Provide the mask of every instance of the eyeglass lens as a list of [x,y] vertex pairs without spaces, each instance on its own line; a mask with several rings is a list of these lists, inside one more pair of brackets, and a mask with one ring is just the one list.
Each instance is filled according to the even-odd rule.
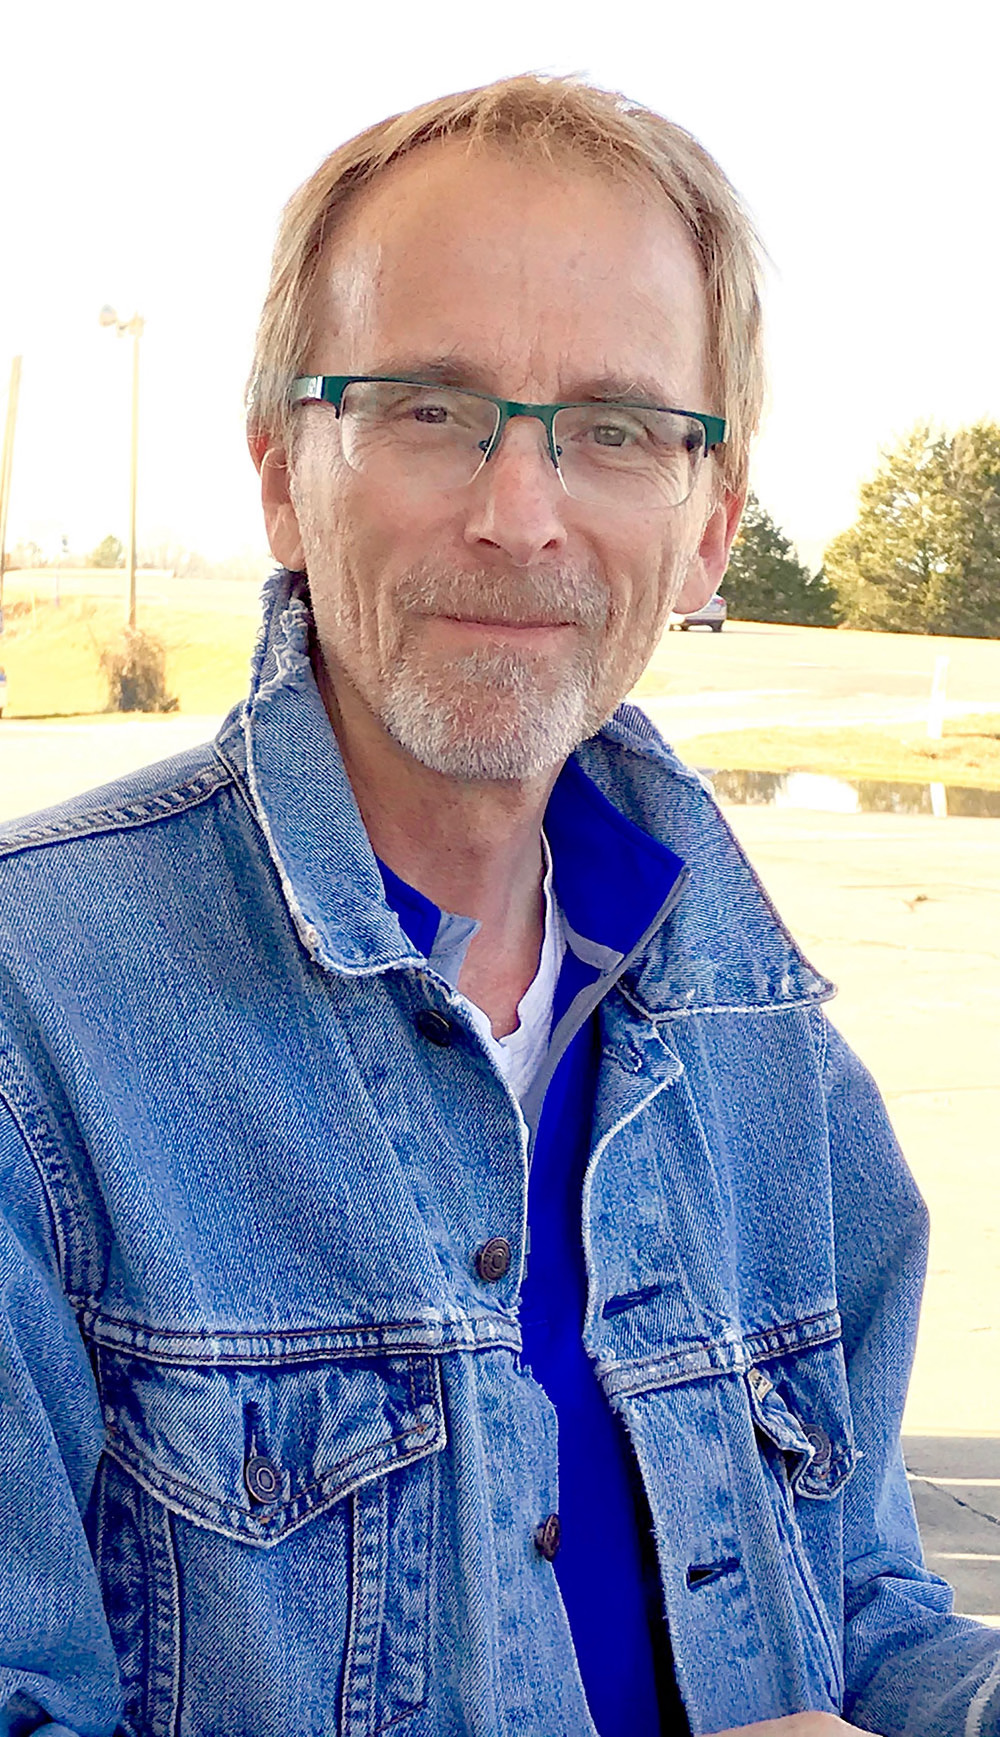
[[[404,472],[410,481],[430,489],[451,489],[471,482],[482,466],[502,415],[494,401],[471,391],[391,381],[351,382],[342,397],[340,419],[343,454],[351,468],[385,478],[388,486]],[[560,475],[567,494],[582,501],[637,506],[678,506],[690,495],[706,445],[701,423],[673,412],[616,404],[568,405],[557,412],[552,425]]]

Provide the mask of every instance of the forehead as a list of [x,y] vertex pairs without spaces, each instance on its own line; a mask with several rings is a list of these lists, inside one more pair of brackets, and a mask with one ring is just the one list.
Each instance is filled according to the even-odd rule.
[[705,392],[708,356],[708,317],[703,273],[694,242],[667,196],[622,184],[575,164],[538,163],[457,142],[427,146],[403,160],[357,197],[326,249],[317,281],[310,370],[371,372],[452,354],[469,359],[507,395],[571,395],[574,379],[613,378],[660,381],[673,397]]

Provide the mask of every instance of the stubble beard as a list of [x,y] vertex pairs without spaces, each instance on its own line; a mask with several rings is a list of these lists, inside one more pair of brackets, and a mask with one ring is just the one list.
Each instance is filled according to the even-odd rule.
[[[611,613],[609,588],[594,574],[552,569],[540,577],[469,574],[426,565],[409,571],[394,589],[396,635],[383,660],[374,692],[361,693],[391,737],[421,764],[448,777],[465,781],[515,782],[535,779],[559,765],[606,720],[599,695],[602,633]],[[480,616],[490,619],[552,619],[572,622],[577,645],[557,660],[534,650],[489,646],[451,657],[429,656],[420,627],[421,619],[435,615]]]

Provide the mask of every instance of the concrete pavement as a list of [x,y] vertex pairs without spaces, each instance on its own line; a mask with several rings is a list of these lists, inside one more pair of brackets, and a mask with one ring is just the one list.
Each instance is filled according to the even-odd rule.
[[805,954],[840,987],[829,1013],[877,1079],[908,1160],[931,1208],[934,1227],[924,1331],[906,1420],[910,1432],[935,1436],[1000,1434],[1000,820],[878,814],[824,814],[760,808],[732,808],[725,811]]
[[117,715],[110,714],[85,719],[35,720],[4,719],[0,724],[0,821],[58,803],[76,793],[106,783],[146,764],[169,757],[214,736],[221,721],[219,717]]
[[929,1565],[954,1585],[959,1609],[1000,1627],[1000,820],[819,813],[767,808],[727,808],[725,812],[791,930],[812,961],[840,987],[829,1013],[878,1081],[903,1148],[930,1209],[932,1245],[917,1354],[904,1425],[904,1447]]

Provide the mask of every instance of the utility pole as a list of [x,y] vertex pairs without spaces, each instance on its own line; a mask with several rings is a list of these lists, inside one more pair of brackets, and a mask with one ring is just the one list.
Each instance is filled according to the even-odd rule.
[[17,356],[12,359],[10,374],[3,448],[0,464],[0,634],[3,630],[3,612],[4,578],[6,567],[6,535],[17,411],[20,385],[22,358]]
[[144,319],[136,312],[129,321],[122,321],[112,307],[105,306],[98,317],[102,326],[115,328],[119,336],[130,334],[133,340],[132,361],[130,489],[129,494],[129,528],[127,550],[128,595],[127,622],[130,632],[136,628],[136,569],[137,559],[136,520],[139,412],[139,343],[144,331]]

